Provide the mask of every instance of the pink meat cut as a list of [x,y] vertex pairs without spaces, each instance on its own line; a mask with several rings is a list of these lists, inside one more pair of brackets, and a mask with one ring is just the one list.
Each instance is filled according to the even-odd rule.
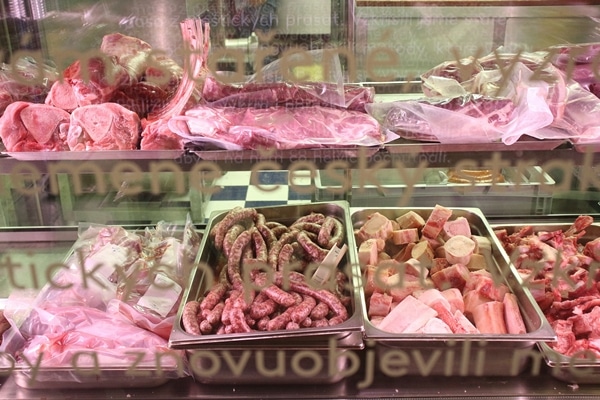
[[71,115],[70,124],[67,139],[67,143],[71,151],[98,150],[131,150],[136,149],[139,138],[140,122],[138,115],[116,103],[106,103],[99,105],[91,105],[75,109]]
[[67,129],[70,117],[66,111],[52,106],[18,101],[9,105],[0,119],[0,136],[8,152],[34,151],[56,151],[68,149],[65,142]]

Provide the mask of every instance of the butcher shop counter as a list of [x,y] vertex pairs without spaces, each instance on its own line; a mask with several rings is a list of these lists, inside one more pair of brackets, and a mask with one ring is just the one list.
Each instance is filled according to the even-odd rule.
[[66,390],[28,390],[19,387],[11,376],[4,382],[0,381],[0,399],[87,399],[91,400],[118,399],[144,399],[148,400],[161,399],[257,399],[261,398],[278,399],[338,399],[433,398],[471,399],[475,398],[516,399],[597,399],[600,392],[600,385],[580,385],[563,382],[543,372],[540,376],[523,375],[516,377],[407,377],[390,378],[376,373],[372,383],[367,389],[357,389],[356,385],[364,379],[366,373],[362,371],[336,384],[326,385],[294,385],[276,386],[254,385],[205,385],[194,382],[192,378],[186,378],[170,381],[158,387],[145,389],[108,389],[80,390],[75,388]]
[[[25,389],[18,385],[14,375],[0,375],[0,399],[122,399],[218,399],[237,398],[326,399],[443,398],[467,399],[478,398],[495,398],[500,399],[517,398],[596,399],[600,391],[600,384],[575,384],[552,377],[552,372],[541,359],[530,361],[524,371],[519,376],[461,376],[459,371],[450,371],[455,376],[389,376],[382,372],[373,348],[368,342],[365,349],[357,351],[361,365],[357,372],[335,383],[312,385],[242,385],[200,384],[189,377],[172,380],[156,387],[95,389]],[[77,230],[71,226],[38,230],[0,230],[0,240],[4,251],[9,249],[15,257],[19,255],[19,246],[22,253],[27,253],[25,243],[36,243],[34,250],[41,254],[54,247],[54,256],[47,258],[46,263],[51,263],[54,257],[58,260],[62,251],[67,249],[76,237]],[[572,221],[572,216],[557,216],[537,217],[524,220],[493,220],[494,225],[498,223],[521,224],[526,223]],[[421,365],[426,374],[427,360],[423,360]],[[198,224],[200,230],[207,228]],[[474,360],[475,354],[468,354]]]

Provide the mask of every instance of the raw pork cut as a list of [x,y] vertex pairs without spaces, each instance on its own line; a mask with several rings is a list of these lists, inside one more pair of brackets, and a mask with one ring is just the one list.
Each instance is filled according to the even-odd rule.
[[45,150],[49,151],[62,150],[68,150],[65,142],[70,116],[66,111],[52,106],[18,101],[9,105],[0,119],[0,136],[7,151],[38,151]]
[[317,105],[333,107],[340,107],[361,112],[365,112],[365,104],[374,102],[374,89],[355,85],[343,85],[342,91],[337,84],[325,82],[313,82],[291,83],[284,82],[268,83],[259,83],[251,82],[238,85],[222,83],[210,75],[205,81],[202,94],[203,99],[215,106],[264,108],[281,105],[292,106],[312,106]]
[[183,149],[185,143],[184,139],[172,132],[168,125],[168,119],[160,119],[147,123],[143,130],[140,145],[140,150],[179,150]]
[[186,111],[184,116],[173,116],[169,122],[170,129],[190,142],[209,142],[231,150],[268,148],[273,149],[290,149],[361,145],[366,146],[382,145],[384,139],[377,120],[362,112],[317,106],[292,108],[282,107],[270,107],[265,109],[251,108],[215,107],[204,105],[198,105]]
[[115,103],[107,103],[76,108],[71,115],[67,139],[67,143],[71,151],[96,150],[132,150],[137,148],[140,128],[140,121],[137,114]]

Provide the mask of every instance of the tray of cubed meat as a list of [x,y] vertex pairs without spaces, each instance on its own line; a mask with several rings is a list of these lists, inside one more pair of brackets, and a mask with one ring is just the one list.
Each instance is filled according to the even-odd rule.
[[373,342],[381,359],[397,358],[402,360],[404,375],[517,375],[523,371],[538,341],[555,339],[554,333],[528,289],[520,286],[508,258],[481,211],[475,208],[452,209],[438,205],[430,208],[394,208],[360,209],[351,213],[360,264],[363,272],[365,331],[366,343]]
[[[170,338],[171,348],[187,350],[192,370],[199,381],[206,383],[231,383],[300,382],[306,379],[294,368],[299,352],[310,350],[319,361],[328,360],[334,346],[336,360],[325,361],[321,372],[311,375],[311,382],[336,382],[341,376],[343,365],[332,374],[327,367],[329,361],[345,364],[345,357],[337,353],[364,347],[362,339],[363,330],[361,309],[358,305],[359,298],[360,274],[355,258],[355,246],[350,225],[348,202],[334,202],[255,208],[238,208],[213,214],[209,220],[194,270]],[[256,360],[262,363],[276,362],[280,356],[285,364],[286,375],[264,374]],[[224,357],[243,357],[250,351],[255,355],[236,374],[228,368]]]
[[528,287],[556,333],[558,341],[538,343],[547,365],[556,378],[566,381],[578,383],[598,383],[600,376],[600,226],[595,225],[592,216],[581,215],[571,223],[527,224],[494,226],[494,230],[517,270],[523,286]]

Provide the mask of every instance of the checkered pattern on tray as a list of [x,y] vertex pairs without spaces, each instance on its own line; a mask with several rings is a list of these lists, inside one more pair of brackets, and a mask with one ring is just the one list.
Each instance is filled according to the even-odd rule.
[[[220,191],[211,195],[204,205],[204,215],[207,220],[214,211],[229,210],[237,206],[248,207],[258,207],[306,203],[312,201],[313,193],[298,193],[289,186],[289,178],[288,171],[265,171],[257,172],[256,178],[261,187],[251,185],[251,171],[230,171],[212,184],[221,187]],[[293,186],[311,186],[311,180],[309,174],[299,177],[296,173]],[[272,188],[271,192],[263,190]]]

